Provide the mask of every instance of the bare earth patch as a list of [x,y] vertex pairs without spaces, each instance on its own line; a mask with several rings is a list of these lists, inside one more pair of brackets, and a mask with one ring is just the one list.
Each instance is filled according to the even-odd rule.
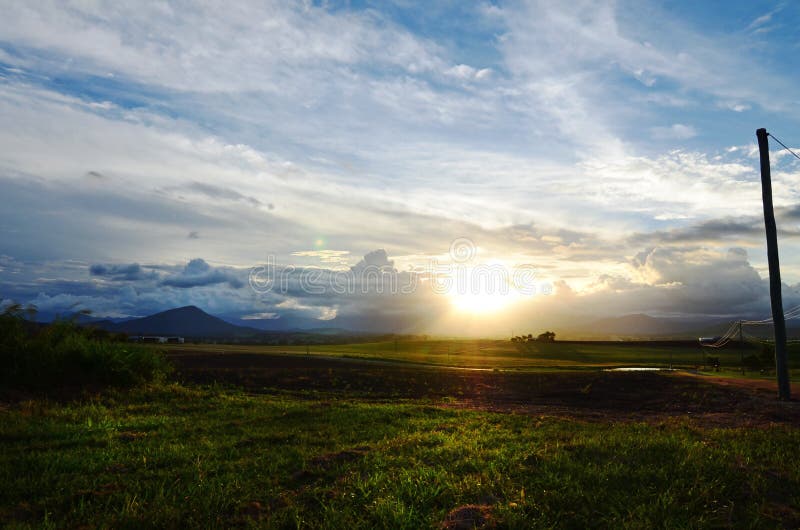
[[800,402],[778,402],[773,388],[768,381],[699,376],[677,373],[584,371],[526,372],[481,371],[332,358],[240,353],[226,354],[182,353],[172,357],[181,378],[187,382],[204,383],[218,382],[239,385],[252,392],[290,392],[302,397],[312,392],[316,399],[354,398],[381,401],[404,399],[425,399],[442,406],[524,414],[571,417],[591,421],[637,421],[660,422],[674,418],[689,418],[710,426],[757,426],[778,423],[800,424]]
[[442,523],[441,528],[448,530],[467,530],[489,528],[493,528],[496,526],[492,519],[490,506],[484,505],[465,505],[457,508],[448,513],[445,519]]

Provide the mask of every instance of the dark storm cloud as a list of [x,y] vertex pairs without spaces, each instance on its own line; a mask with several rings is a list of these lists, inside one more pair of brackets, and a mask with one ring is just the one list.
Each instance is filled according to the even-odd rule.
[[[628,244],[633,246],[671,244],[693,244],[708,243],[715,244],[725,240],[750,239],[764,238],[764,222],[761,216],[743,216],[741,217],[729,217],[704,221],[687,226],[653,232],[637,233],[627,239]],[[800,220],[800,206],[776,212],[780,237],[789,238],[800,237],[800,229],[792,223]]]
[[89,271],[92,276],[104,277],[114,281],[138,281],[158,278],[154,271],[147,271],[141,267],[138,263],[132,263],[130,264],[94,264],[90,266]]
[[759,227],[759,219],[755,217],[743,217],[741,218],[732,218],[714,219],[683,227],[646,233],[637,233],[628,238],[628,243],[634,246],[645,245],[698,243],[709,241],[718,241],[722,239],[753,237],[761,234],[763,230],[763,224]]

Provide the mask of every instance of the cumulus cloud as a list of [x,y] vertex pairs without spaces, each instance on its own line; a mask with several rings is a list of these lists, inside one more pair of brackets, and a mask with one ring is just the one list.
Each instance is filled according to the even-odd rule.
[[220,268],[213,268],[201,258],[195,258],[188,262],[181,272],[177,274],[169,276],[162,280],[161,284],[165,286],[175,287],[185,289],[226,283],[232,288],[239,289],[245,284],[231,272]]
[[378,271],[391,273],[397,271],[394,267],[394,261],[388,259],[388,255],[385,249],[378,249],[368,253],[355,265],[350,269],[354,272],[361,272],[367,269],[373,269]]

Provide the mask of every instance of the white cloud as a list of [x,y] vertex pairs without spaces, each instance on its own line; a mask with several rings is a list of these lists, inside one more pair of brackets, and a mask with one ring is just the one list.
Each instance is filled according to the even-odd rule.
[[695,128],[690,125],[676,123],[668,127],[655,127],[651,129],[651,135],[655,138],[661,140],[685,140],[697,136],[697,132]]
[[260,313],[256,313],[244,315],[240,317],[243,320],[272,320],[280,318],[278,314],[274,312],[262,312]]
[[488,68],[477,69],[471,66],[464,64],[459,64],[446,70],[444,73],[449,76],[464,80],[483,80],[488,78],[491,76],[492,70]]
[[153,84],[196,91],[241,90],[277,90],[288,65],[309,68],[328,63],[333,66],[375,63],[399,67],[411,73],[441,70],[444,65],[435,44],[416,37],[385,20],[378,19],[373,12],[334,14],[321,7],[276,1],[239,3],[235,6],[218,1],[193,5],[189,10],[165,3],[133,5],[105,2],[66,4],[54,1],[34,4],[6,3],[3,9],[6,22],[0,30],[0,39],[71,56],[73,68],[99,73],[113,71]]

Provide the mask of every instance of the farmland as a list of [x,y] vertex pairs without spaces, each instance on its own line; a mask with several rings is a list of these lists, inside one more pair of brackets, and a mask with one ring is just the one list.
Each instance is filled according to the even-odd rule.
[[[171,381],[50,399],[32,394],[5,399],[0,414],[0,519],[12,528],[109,527],[419,528],[628,526],[633,527],[792,527],[800,524],[800,467],[793,462],[800,436],[800,407],[776,401],[771,382],[733,378],[707,374],[605,371],[601,368],[628,365],[659,365],[671,352],[662,345],[612,350],[606,344],[544,344],[537,356],[494,340],[381,343],[304,348],[209,345],[170,346],[167,358],[176,366]],[[699,350],[675,346],[672,356],[693,367]]]
[[[193,353],[252,353],[302,355],[364,359],[454,367],[526,371],[555,370],[594,370],[606,368],[639,366],[664,368],[671,366],[689,369],[702,369],[708,356],[720,357],[722,371],[740,374],[740,357],[753,354],[757,349],[756,345],[746,343],[744,351],[733,345],[720,349],[702,348],[695,342],[570,342],[516,344],[506,340],[443,339],[439,340],[406,340],[358,343],[354,344],[271,346],[256,345],[200,344],[170,345],[169,350],[172,354]],[[793,344],[789,351],[790,368],[800,369],[800,349]],[[750,376],[758,376],[751,371]]]

